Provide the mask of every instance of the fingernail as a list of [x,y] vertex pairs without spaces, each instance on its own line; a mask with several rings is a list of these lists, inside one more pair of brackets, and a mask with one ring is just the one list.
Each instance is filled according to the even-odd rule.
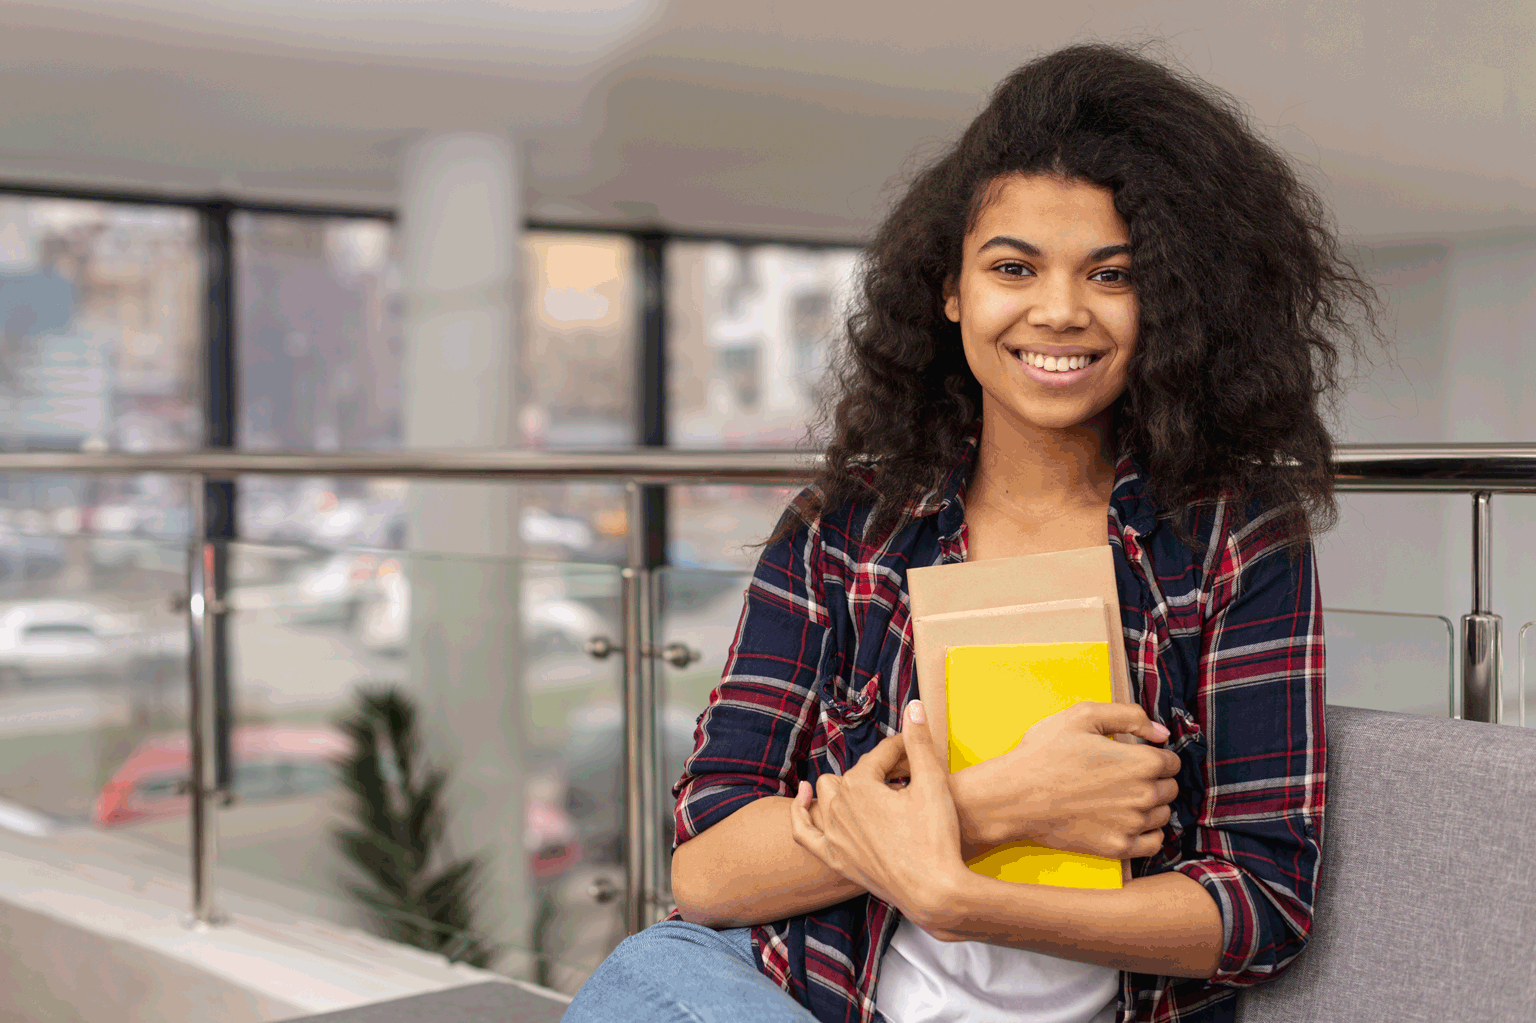
[[908,703],[908,714],[909,718],[912,722],[921,724],[925,722],[925,718],[924,709],[920,700],[914,700]]
[[1166,726],[1159,723],[1154,723],[1153,728],[1154,734],[1158,735],[1160,739],[1165,739],[1171,734]]

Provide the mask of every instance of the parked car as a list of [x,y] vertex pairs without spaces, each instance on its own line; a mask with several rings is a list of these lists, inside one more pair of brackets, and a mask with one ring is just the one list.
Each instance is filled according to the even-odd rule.
[[78,601],[49,601],[14,605],[0,612],[0,687],[13,686],[33,681],[70,680],[99,682],[119,675],[127,665],[127,647],[131,630],[124,620],[93,605]]
[[[336,762],[351,754],[350,740],[337,730],[326,727],[245,726],[231,734],[232,790],[239,803],[309,799],[332,799],[341,792]],[[102,828],[126,827],[190,814],[188,736],[178,733],[144,740],[122,763],[98,796],[92,819]],[[548,879],[561,873],[579,859],[581,850],[575,826],[562,807],[532,794],[526,799],[524,844],[530,858],[530,870],[535,879]],[[329,841],[329,836],[318,836],[316,840]]]

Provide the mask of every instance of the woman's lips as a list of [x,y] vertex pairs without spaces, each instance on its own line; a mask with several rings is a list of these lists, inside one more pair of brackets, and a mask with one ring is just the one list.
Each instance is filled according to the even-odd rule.
[[1049,370],[1034,366],[1023,358],[1024,351],[1010,351],[1012,358],[1029,378],[1045,386],[1058,387],[1069,386],[1081,381],[1094,372],[1105,360],[1104,355],[1097,355],[1088,365],[1076,370],[1062,372]]

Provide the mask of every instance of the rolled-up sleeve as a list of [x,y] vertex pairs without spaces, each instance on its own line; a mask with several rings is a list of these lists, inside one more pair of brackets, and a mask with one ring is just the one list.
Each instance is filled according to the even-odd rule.
[[1260,517],[1224,543],[1210,588],[1201,642],[1196,718],[1206,738],[1205,789],[1188,857],[1172,867],[1201,883],[1217,903],[1223,923],[1223,951],[1211,984],[1240,988],[1274,978],[1294,960],[1310,939],[1320,865],[1326,792],[1325,667],[1322,611],[1313,550],[1309,542],[1294,556],[1283,548],[1283,535]]
[[696,724],[694,749],[672,791],[676,800],[674,849],[755,799],[770,795],[793,796],[819,717],[815,686],[830,632],[817,569],[819,539],[816,527],[803,525],[791,535],[764,549],[745,595],[744,606],[720,682]]

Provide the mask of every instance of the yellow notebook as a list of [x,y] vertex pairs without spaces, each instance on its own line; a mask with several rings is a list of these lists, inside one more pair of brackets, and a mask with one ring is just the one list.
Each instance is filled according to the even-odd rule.
[[[1109,646],[1104,641],[951,646],[946,650],[945,679],[949,765],[952,772],[1009,752],[1033,724],[1081,701],[1112,702]],[[1086,854],[1061,851],[1023,840],[999,846],[967,863],[975,871],[1004,881],[1099,889],[1123,888],[1123,861]]]

